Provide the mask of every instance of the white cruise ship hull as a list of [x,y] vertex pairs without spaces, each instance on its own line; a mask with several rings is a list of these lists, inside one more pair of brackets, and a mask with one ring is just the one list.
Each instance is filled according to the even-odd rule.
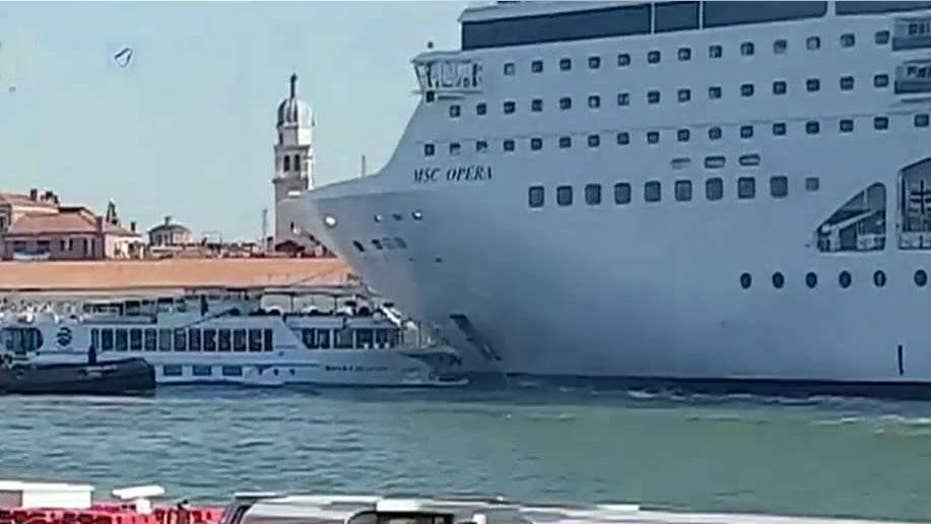
[[[419,104],[393,157],[379,173],[314,190],[289,202],[302,225],[361,273],[365,281],[469,355],[474,370],[520,374],[622,378],[627,380],[703,384],[820,385],[918,388],[931,383],[931,293],[920,274],[931,270],[931,250],[914,245],[916,236],[904,236],[906,185],[928,176],[931,138],[926,124],[930,98],[902,97],[891,88],[877,90],[876,72],[894,73],[903,60],[931,56],[928,49],[893,52],[877,32],[901,26],[897,13],[835,17],[831,1],[828,13],[816,20],[730,27],[717,30],[456,52],[414,60],[480,61],[485,76],[483,88]],[[842,223],[844,204],[876,184],[883,186],[880,198],[862,197],[865,218],[855,231]],[[617,80],[613,60],[619,48],[630,51],[639,65]],[[630,110],[613,105],[619,81],[638,97]],[[826,44],[816,61],[805,54],[806,36],[817,34]],[[710,46],[722,43],[729,65],[718,67],[706,57]],[[788,99],[773,98],[771,82],[784,76],[792,87]],[[723,199],[707,198],[705,184],[711,178],[724,179]],[[630,183],[630,202],[616,203],[611,188],[621,180]],[[709,107],[708,84],[725,86],[726,101]],[[652,85],[663,89],[663,107],[648,107],[645,94]],[[696,101],[677,104],[675,87],[690,85]],[[528,189],[544,187],[546,199],[539,207],[528,204]],[[838,96],[840,78],[856,76],[856,92]],[[566,112],[553,107],[562,94],[572,95],[578,107]],[[572,204],[556,204],[559,185],[575,189]],[[661,183],[661,201],[647,201],[645,184]],[[676,63],[676,48],[689,46],[696,57],[684,64]],[[586,71],[586,57],[602,56],[605,72]],[[756,98],[743,100],[741,86],[748,78],[756,82]],[[644,63],[651,49],[662,49],[665,60],[655,67]],[[779,38],[787,38],[791,58],[773,57]],[[593,91],[605,100],[598,112],[583,104]],[[753,197],[738,196],[743,178],[756,182]],[[538,80],[531,75],[530,63],[541,56],[546,68]],[[556,71],[559,58],[572,57],[576,68],[569,72]],[[847,30],[856,34],[857,50],[842,49]],[[756,41],[755,58],[740,56],[745,41]],[[679,180],[690,181],[688,199],[673,192]],[[588,203],[588,184],[600,186],[599,202]],[[531,114],[529,98],[545,100],[543,112]],[[515,115],[502,114],[502,101],[517,100]],[[826,224],[845,228],[840,240],[830,238]],[[487,101],[487,115],[475,117],[474,106]],[[777,175],[787,177],[785,193],[775,188]],[[690,129],[690,141],[677,140],[677,129]],[[556,146],[563,135],[572,137],[572,148]],[[813,94],[812,76],[828,94]],[[848,119],[856,123],[856,132],[841,132]],[[601,137],[597,148],[585,139],[592,133]],[[630,142],[620,146],[620,133],[629,132]],[[509,139],[516,143],[514,152],[501,148]],[[490,144],[479,153],[478,136]],[[651,143],[653,129],[664,138]]]

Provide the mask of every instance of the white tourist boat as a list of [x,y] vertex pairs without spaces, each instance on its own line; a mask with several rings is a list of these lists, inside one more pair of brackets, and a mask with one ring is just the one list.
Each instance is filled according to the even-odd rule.
[[457,375],[459,355],[446,345],[409,342],[403,324],[390,309],[350,303],[336,310],[289,313],[262,310],[259,306],[262,295],[247,291],[231,291],[212,299],[206,295],[151,299],[85,302],[79,315],[60,315],[51,313],[7,315],[0,328],[1,347],[18,360],[39,363],[83,362],[91,359],[100,362],[141,356],[155,367],[157,384],[232,384],[273,386],[295,384],[322,386],[437,387],[465,385],[465,380]]
[[288,220],[335,251],[384,296],[465,351],[466,365],[498,372],[616,378],[636,383],[685,383],[734,390],[802,390],[931,395],[931,330],[926,329],[931,256],[931,2],[876,1],[582,2],[506,2],[470,7],[461,14],[461,49],[427,49],[412,60],[419,84],[419,101],[389,161],[376,173],[313,189],[288,198]]

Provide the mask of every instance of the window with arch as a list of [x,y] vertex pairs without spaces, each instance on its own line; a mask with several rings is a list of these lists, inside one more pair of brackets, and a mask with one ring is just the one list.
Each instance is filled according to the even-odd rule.
[[290,156],[285,155],[283,161],[283,170],[286,172],[290,171],[291,167],[290,160]]
[[300,171],[303,169],[302,168],[299,155],[294,155],[293,160],[293,166],[295,171]]
[[886,233],[886,187],[880,183],[874,183],[851,198],[818,226],[815,232],[818,250],[823,253],[876,251],[884,249]]

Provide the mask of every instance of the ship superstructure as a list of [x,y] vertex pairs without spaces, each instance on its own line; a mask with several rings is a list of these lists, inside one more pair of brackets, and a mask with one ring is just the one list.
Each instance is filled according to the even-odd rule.
[[368,283],[458,346],[472,349],[472,366],[501,372],[678,380],[912,385],[931,381],[931,331],[927,327],[931,249],[931,2],[511,2],[467,9],[461,17],[462,49],[450,51],[429,50],[413,59],[421,99],[387,165],[373,175],[317,189],[293,199],[308,228],[360,272]]

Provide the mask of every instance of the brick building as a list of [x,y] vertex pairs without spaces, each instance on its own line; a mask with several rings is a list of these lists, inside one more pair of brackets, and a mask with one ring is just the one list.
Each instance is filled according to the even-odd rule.
[[121,226],[115,207],[111,202],[105,217],[98,216],[84,206],[62,206],[55,194],[48,191],[41,193],[34,189],[27,195],[0,193],[0,258],[7,260],[84,260],[142,258],[145,251],[145,242],[135,231],[135,223],[128,229]]

